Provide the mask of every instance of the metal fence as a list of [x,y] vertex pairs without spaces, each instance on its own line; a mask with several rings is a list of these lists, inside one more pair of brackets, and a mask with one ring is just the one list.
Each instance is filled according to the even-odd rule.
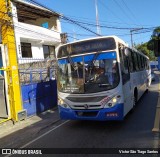
[[41,82],[45,82],[47,81],[56,79],[56,75],[57,63],[56,59],[40,59],[20,58],[19,60],[18,58],[19,66],[20,82],[22,85],[25,84],[36,83]]

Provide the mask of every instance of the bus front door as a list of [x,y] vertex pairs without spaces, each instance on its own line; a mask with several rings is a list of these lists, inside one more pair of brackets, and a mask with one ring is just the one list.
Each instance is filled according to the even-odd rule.
[[125,55],[124,50],[125,49],[121,50],[120,51],[120,56],[121,68],[122,82],[122,86],[124,98],[124,116],[129,112],[132,107],[132,97],[130,78],[129,65],[129,61],[127,56]]
[[129,78],[125,78],[125,82],[123,79],[123,88],[124,102],[124,115],[125,115],[129,112],[132,107],[132,97],[131,90],[130,77],[126,75],[124,76],[123,74],[122,77],[124,80],[124,77],[128,77]]

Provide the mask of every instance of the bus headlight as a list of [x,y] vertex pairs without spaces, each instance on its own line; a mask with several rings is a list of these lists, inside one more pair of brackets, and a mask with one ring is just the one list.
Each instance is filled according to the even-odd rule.
[[121,96],[119,95],[117,96],[116,96],[112,98],[105,104],[104,108],[110,108],[114,106],[118,103],[119,103],[121,99],[120,100]]
[[58,105],[59,105],[64,108],[71,108],[69,106],[63,99],[59,98],[58,99]]

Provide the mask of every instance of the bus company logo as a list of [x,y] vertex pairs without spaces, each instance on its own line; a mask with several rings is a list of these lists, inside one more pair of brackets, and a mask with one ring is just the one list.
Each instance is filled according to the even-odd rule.
[[84,104],[84,108],[87,109],[90,107],[86,104]]

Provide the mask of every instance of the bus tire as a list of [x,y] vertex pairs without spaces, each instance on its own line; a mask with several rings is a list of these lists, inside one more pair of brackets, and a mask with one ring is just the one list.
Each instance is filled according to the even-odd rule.
[[133,101],[132,104],[133,104],[132,108],[130,112],[133,113],[135,109],[136,105],[136,98],[134,93],[132,100]]
[[146,90],[146,93],[150,92],[149,91],[148,87]]
[[147,80],[146,91],[147,94],[149,91],[149,80]]
[[133,100],[132,98],[133,103],[132,110],[131,108],[131,113],[133,113],[135,109],[137,103],[137,99],[138,93],[136,88],[134,91]]

